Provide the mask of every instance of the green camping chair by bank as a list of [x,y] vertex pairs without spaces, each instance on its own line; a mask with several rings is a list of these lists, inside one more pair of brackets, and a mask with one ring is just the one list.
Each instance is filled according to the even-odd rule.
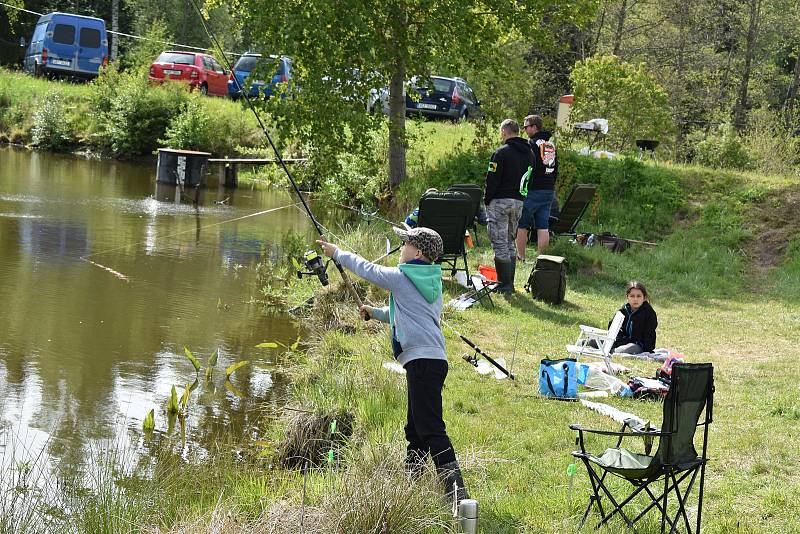
[[[687,533],[699,533],[702,513],[705,468],[707,461],[708,428],[711,422],[714,390],[712,363],[696,364],[676,363],[672,369],[671,386],[664,401],[662,429],[644,428],[627,420],[619,432],[592,430],[574,424],[569,427],[578,432],[577,442],[581,449],[572,453],[574,457],[581,459],[587,468],[593,491],[580,525],[582,527],[594,503],[597,507],[601,517],[598,529],[618,513],[635,533],[635,523],[655,508],[661,513],[661,533],[669,525],[668,533],[677,532],[684,526]],[[585,448],[584,435],[588,433],[618,437],[616,447],[608,448],[599,457],[589,453]],[[626,498],[617,500],[607,485],[608,474],[631,483],[632,491]],[[696,524],[694,532],[686,509],[690,493],[699,475],[699,480]],[[649,504],[633,518],[624,510],[639,495],[649,496]],[[645,454],[636,453],[620,447],[625,437],[643,438]],[[702,452],[698,455],[694,442],[697,427],[702,427]],[[654,438],[658,438],[659,444],[655,454],[649,455]],[[612,506],[607,513],[602,503],[605,498]],[[670,510],[668,502],[670,496],[674,497],[675,503]]]
[[575,237],[576,233],[576,229],[582,217],[593,200],[598,187],[593,184],[575,184],[571,190],[560,211],[559,216],[556,220],[551,220],[549,227],[551,234],[558,236],[563,235]]
[[[437,262],[450,267],[452,277],[458,271],[465,271],[468,286],[472,286],[472,281],[470,277],[464,240],[465,232],[475,213],[474,203],[469,194],[458,191],[426,192],[419,201],[418,227],[425,227],[433,229],[440,234],[443,242],[443,252]],[[463,268],[457,267],[460,259],[463,263]]]
[[461,183],[463,184],[454,184],[448,187],[448,191],[458,191],[466,193],[471,196],[474,206],[474,215],[467,227],[471,228],[475,238],[475,245],[479,247],[477,221],[479,216],[480,206],[484,195],[483,188],[477,184]]

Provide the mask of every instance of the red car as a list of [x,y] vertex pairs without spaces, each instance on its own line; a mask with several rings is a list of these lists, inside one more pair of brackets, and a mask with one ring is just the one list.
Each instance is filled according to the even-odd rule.
[[228,73],[211,54],[176,51],[166,51],[161,53],[150,68],[148,79],[152,82],[161,83],[167,80],[174,80],[188,83],[193,88],[197,88],[201,93],[225,97],[228,93]]

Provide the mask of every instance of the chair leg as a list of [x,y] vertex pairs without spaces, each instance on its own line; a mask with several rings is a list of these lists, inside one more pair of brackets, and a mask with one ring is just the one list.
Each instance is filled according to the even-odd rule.
[[[674,522],[677,523],[679,516],[682,516],[687,530],[687,534],[691,534],[691,528],[685,506],[698,473],[698,469],[694,469],[684,474],[679,480],[675,479],[674,472],[672,475],[673,483],[672,487],[677,497],[679,506],[678,511],[676,512]],[[691,471],[692,476],[682,496],[680,492],[679,483],[685,479]]]
[[665,473],[664,478],[663,508],[661,508],[661,533],[664,534],[665,524],[665,520],[667,516],[667,509],[669,486],[669,477],[667,473]]
[[[639,487],[619,504],[608,489],[603,483],[601,478],[600,483],[600,487],[613,505],[614,509],[609,514],[604,514],[597,526],[598,529],[607,522],[618,512],[629,528],[636,532],[634,524],[623,510],[623,507],[642,491],[644,486]],[[603,479],[607,473],[607,472],[604,472]]]
[[[632,521],[635,523],[640,519],[646,515],[652,508],[657,507],[659,511],[663,514],[667,513],[664,509],[661,502],[663,495],[659,495],[657,498],[650,490],[649,487],[645,487],[645,492],[647,492],[651,499],[651,503]],[[667,515],[666,520],[670,527],[670,532],[676,529],[675,521],[671,519]]]
[[463,254],[463,259],[465,267],[465,271],[467,279],[467,285],[474,288],[474,285],[470,275],[467,260],[467,255],[465,251]]
[[[705,465],[706,463],[704,459],[701,468],[700,479],[698,491],[699,492],[698,499],[698,503],[697,520],[695,533],[699,534],[701,531],[701,524],[702,506],[704,486],[704,479]],[[705,450],[703,453],[705,457]]]
[[593,503],[596,503],[600,512],[601,516],[605,515],[600,500],[598,480],[596,472],[592,468],[590,463],[584,458],[581,458],[587,469],[592,487],[593,493],[590,497],[589,502],[584,513],[578,528],[582,528],[587,518]]

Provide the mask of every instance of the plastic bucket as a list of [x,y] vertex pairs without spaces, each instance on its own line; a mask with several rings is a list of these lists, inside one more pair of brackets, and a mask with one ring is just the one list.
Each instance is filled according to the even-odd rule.
[[493,267],[483,265],[479,265],[479,273],[491,281],[497,281],[497,273],[495,268]]

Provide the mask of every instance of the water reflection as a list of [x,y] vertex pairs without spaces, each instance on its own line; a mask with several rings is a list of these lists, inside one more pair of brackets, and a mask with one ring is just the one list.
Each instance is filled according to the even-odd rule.
[[[287,193],[204,189],[196,204],[171,190],[162,198],[155,188],[152,166],[92,161],[0,148],[0,411],[0,434],[14,431],[31,455],[44,448],[53,464],[73,473],[103,442],[140,451],[143,447],[141,424],[146,414],[154,408],[158,437],[167,432],[166,402],[173,384],[179,392],[196,378],[195,369],[182,353],[187,346],[204,362],[213,351],[220,350],[213,379],[206,384],[202,376],[190,399],[184,449],[202,453],[218,436],[251,437],[259,420],[281,402],[287,386],[274,362],[275,350],[253,348],[265,340],[291,344],[297,337],[296,328],[286,316],[265,315],[252,303],[256,294],[254,265],[263,255],[282,256],[281,238],[291,231],[312,232],[304,216],[295,209],[283,209],[252,218],[247,215],[293,203]],[[253,363],[235,372],[230,383],[240,396],[224,387],[225,367],[245,358]],[[111,273],[123,274],[128,283]]]

